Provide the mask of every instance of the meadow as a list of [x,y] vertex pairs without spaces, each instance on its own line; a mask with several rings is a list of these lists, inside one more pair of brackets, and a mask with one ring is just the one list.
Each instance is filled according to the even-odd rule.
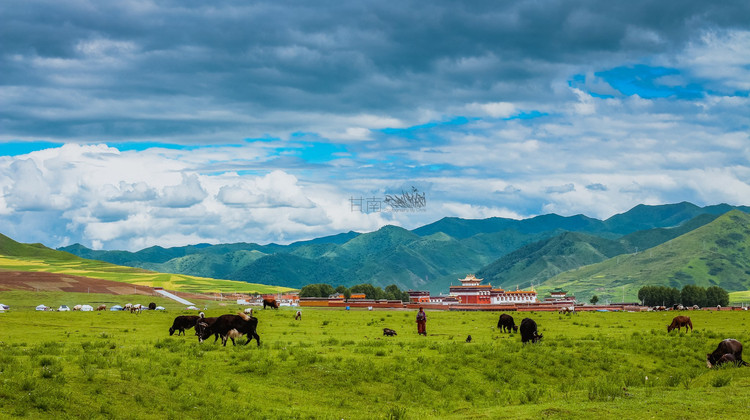
[[[750,367],[706,369],[705,357],[722,339],[732,337],[750,344],[750,311],[689,311],[695,328],[694,332],[665,331],[675,312],[635,313],[596,312],[562,316],[556,313],[511,313],[519,324],[523,317],[535,318],[544,339],[536,344],[522,345],[519,334],[502,333],[494,327],[500,313],[428,311],[427,338],[416,335],[415,311],[343,310],[302,308],[302,321],[292,319],[296,309],[256,310],[262,346],[198,343],[192,329],[185,336],[167,335],[174,316],[191,313],[173,305],[166,311],[147,311],[138,315],[119,312],[35,312],[30,309],[40,296],[32,292],[0,292],[0,301],[13,307],[0,318],[0,417],[59,418],[285,418],[363,419],[484,418],[694,418],[745,417],[750,410]],[[204,301],[207,317],[238,311],[238,305]],[[48,295],[49,306],[61,304],[66,295]],[[397,330],[396,337],[381,336],[384,326]],[[120,301],[120,296],[100,297]]]

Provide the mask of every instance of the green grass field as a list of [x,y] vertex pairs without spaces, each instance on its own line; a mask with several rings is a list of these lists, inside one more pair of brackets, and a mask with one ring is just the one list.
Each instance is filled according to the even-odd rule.
[[[523,317],[535,318],[545,339],[534,345],[522,345],[518,334],[504,334],[494,328],[500,313],[428,311],[427,337],[416,336],[415,311],[375,311],[302,308],[302,321],[293,320],[294,309],[256,310],[261,346],[222,347],[210,341],[199,344],[191,329],[185,337],[167,335],[174,316],[189,313],[170,305],[165,312],[148,311],[139,315],[117,312],[34,312],[40,294],[29,292],[0,292],[0,301],[12,308],[0,316],[0,417],[57,418],[284,418],[366,419],[479,418],[745,418],[750,410],[750,367],[706,369],[705,355],[728,336],[750,344],[750,311],[690,311],[695,331],[667,334],[666,327],[676,313],[580,313],[572,316],[553,313],[512,313],[518,324]],[[207,301],[207,317],[236,312],[240,306]],[[84,302],[49,294],[49,306]],[[382,327],[395,328],[397,337],[382,337]],[[102,295],[100,299],[121,301],[123,297]],[[471,333],[472,343],[464,342]]]

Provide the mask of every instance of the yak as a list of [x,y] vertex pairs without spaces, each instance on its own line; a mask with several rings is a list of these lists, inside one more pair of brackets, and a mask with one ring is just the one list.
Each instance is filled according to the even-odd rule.
[[209,337],[217,334],[222,337],[222,344],[226,347],[226,342],[230,337],[234,343],[234,337],[230,336],[230,330],[238,330],[231,335],[235,336],[245,334],[248,338],[244,345],[248,344],[253,338],[257,340],[257,345],[260,346],[259,336],[257,332],[258,319],[247,315],[239,311],[237,315],[231,315],[231,314],[219,316],[215,321],[210,324],[203,322],[199,322],[196,326],[200,343]]
[[689,316],[678,316],[673,318],[672,322],[667,328],[669,333],[670,332],[675,329],[679,331],[681,327],[685,327],[687,333],[688,326],[692,332],[693,326]]
[[535,343],[543,338],[543,335],[537,333],[537,326],[536,322],[529,318],[522,319],[520,326],[520,331],[523,344],[524,343],[530,342]]
[[745,366],[749,363],[742,361],[742,344],[738,341],[734,339],[726,339],[721,341],[715,350],[711,353],[707,354],[707,367],[711,368],[727,362],[732,362],[739,366]]
[[383,328],[383,335],[386,336],[396,336],[397,334],[395,330],[388,328]]
[[266,309],[266,307],[270,307],[276,309],[280,308],[278,302],[274,299],[263,299],[263,309]]
[[193,328],[201,317],[199,316],[184,316],[178,316],[174,319],[173,324],[169,329],[170,337],[174,334],[175,331],[178,331],[178,337],[180,334],[184,335],[186,330]]
[[519,327],[515,325],[513,317],[507,314],[500,315],[497,325],[497,328],[502,328],[503,332],[510,332],[512,331],[517,332]]

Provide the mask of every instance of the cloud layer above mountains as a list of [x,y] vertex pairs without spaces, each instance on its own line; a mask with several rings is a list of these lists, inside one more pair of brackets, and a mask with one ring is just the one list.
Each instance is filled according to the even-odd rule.
[[[639,1],[626,3],[587,1],[509,2],[315,2],[173,2],[125,1],[108,4],[85,1],[29,1],[0,4],[0,69],[0,231],[19,240],[57,246],[78,242],[95,247],[130,249],[202,242],[287,242],[351,230],[368,231],[388,223],[412,227],[444,217],[522,217],[551,212],[604,218],[640,203],[749,204],[750,188],[750,8],[749,2]],[[414,186],[427,197],[425,212],[390,213],[360,211],[358,199],[373,211],[385,195],[411,191]]]

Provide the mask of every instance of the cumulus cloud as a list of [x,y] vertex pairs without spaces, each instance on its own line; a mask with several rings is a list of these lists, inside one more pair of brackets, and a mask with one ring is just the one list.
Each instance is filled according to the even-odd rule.
[[608,189],[604,184],[598,183],[594,183],[592,184],[586,185],[586,189],[593,191],[607,191]]
[[545,189],[546,194],[547,193],[554,194],[561,194],[573,191],[575,191],[575,187],[574,184],[570,183],[568,184],[556,186],[550,186]]
[[[0,161],[0,231],[26,241],[63,245],[79,241],[95,247],[135,249],[156,244],[168,246],[199,242],[287,242],[351,230],[368,231],[389,223],[411,228],[444,217],[525,217],[547,212],[607,217],[641,203],[656,204],[687,200],[703,206],[722,201],[742,205],[750,183],[750,109],[749,90],[750,3],[744,2],[629,2],[476,2],[470,10],[453,0],[391,4],[369,1],[334,6],[262,1],[251,4],[233,0],[215,4],[123,3],[101,4],[95,10],[75,2],[32,1],[0,5],[6,35],[0,49],[2,123]],[[428,207],[422,212],[399,214],[351,211],[351,196],[380,197],[411,184],[427,192]]]
[[197,175],[193,174],[192,175],[182,174],[182,183],[172,186],[167,186],[163,188],[162,195],[157,201],[159,205],[172,208],[185,208],[200,203],[207,195],[206,191],[202,187]]
[[30,160],[16,160],[9,166],[8,176],[13,181],[3,189],[6,196],[6,203],[16,211],[39,211],[49,209],[53,207],[51,201],[51,191],[50,187],[44,179],[43,175],[34,162]]

